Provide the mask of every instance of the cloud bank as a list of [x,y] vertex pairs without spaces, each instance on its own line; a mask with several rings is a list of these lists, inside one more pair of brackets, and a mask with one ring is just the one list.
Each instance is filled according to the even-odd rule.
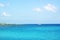
[[4,7],[5,5],[2,3],[0,3],[0,7]]
[[55,6],[51,4],[46,4],[48,5],[44,6],[44,10],[45,9],[52,12],[56,12],[57,9],[56,6]]
[[41,12],[41,8],[33,8],[32,10],[36,12]]
[[55,12],[53,13],[57,12],[57,7],[51,4],[46,4],[48,5],[43,6],[43,10],[42,8],[33,8],[32,10],[36,12],[40,12],[46,10],[51,12]]
[[7,16],[9,16],[11,15],[6,12],[4,12],[0,15],[5,17]]

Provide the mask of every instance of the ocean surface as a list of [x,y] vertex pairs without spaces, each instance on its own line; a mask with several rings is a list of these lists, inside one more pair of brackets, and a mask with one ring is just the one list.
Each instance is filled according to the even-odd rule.
[[28,25],[10,25],[0,26],[0,40],[60,40],[60,26],[58,25],[30,25],[26,24]]

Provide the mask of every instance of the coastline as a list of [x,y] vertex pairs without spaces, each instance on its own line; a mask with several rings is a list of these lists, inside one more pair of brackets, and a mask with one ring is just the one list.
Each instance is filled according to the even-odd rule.
[[60,24],[12,24],[4,23],[0,23],[0,26],[12,25],[19,25],[23,26],[21,25],[28,26],[30,25],[31,26],[60,26]]

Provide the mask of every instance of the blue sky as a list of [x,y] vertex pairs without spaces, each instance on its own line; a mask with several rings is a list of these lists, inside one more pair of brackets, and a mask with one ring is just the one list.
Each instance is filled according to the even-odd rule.
[[60,24],[60,0],[0,0],[0,22],[3,23],[11,23],[14,24],[12,23],[17,24]]

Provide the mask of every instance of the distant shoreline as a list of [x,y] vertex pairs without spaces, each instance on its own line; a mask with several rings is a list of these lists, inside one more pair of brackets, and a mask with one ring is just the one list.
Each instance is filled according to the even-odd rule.
[[0,22],[0,26],[3,25],[1,26],[10,25],[21,25],[30,26],[28,25],[33,26],[60,26],[60,24],[1,24]]

